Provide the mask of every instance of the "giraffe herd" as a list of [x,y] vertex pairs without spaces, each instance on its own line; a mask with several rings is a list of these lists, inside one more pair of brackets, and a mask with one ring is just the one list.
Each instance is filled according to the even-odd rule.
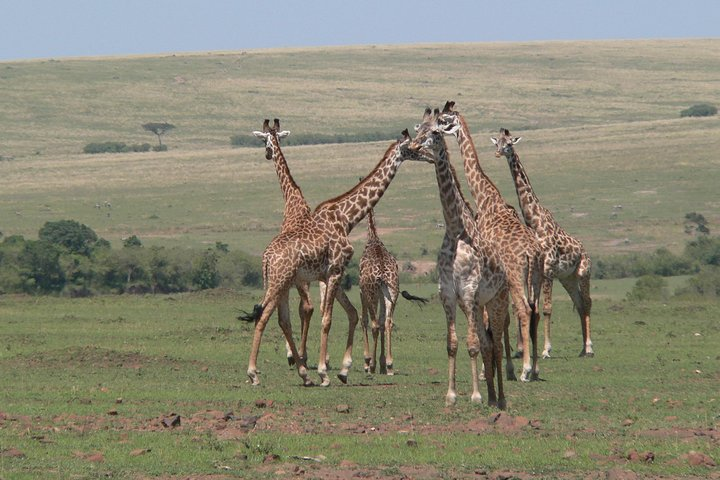
[[[352,364],[352,349],[358,313],[339,284],[354,250],[347,236],[359,222],[368,217],[368,241],[360,263],[360,276],[365,372],[393,374],[392,340],[393,314],[399,291],[397,262],[378,237],[372,212],[405,160],[433,164],[444,218],[445,235],[438,254],[439,294],[447,322],[448,386],[445,403],[452,406],[457,398],[455,373],[458,344],[455,322],[457,306],[467,318],[467,349],[471,362],[472,402],[482,402],[479,384],[484,372],[489,405],[506,409],[502,371],[503,353],[506,360],[506,378],[516,380],[508,334],[511,306],[518,326],[517,355],[524,359],[520,379],[523,383],[539,377],[537,342],[540,295],[544,295],[545,342],[542,357],[550,357],[550,328],[552,283],[556,277],[569,294],[580,317],[583,339],[582,356],[593,356],[590,334],[590,260],[581,243],[566,233],[540,203],[513,147],[520,141],[503,128],[493,142],[496,146],[496,157],[506,156],[521,207],[522,220],[483,170],[466,121],[450,100],[442,110],[426,109],[413,139],[407,130],[391,144],[373,170],[349,191],[321,203],[312,211],[292,177],[280,147],[280,139],[288,135],[275,119],[272,128],[267,119],[256,136],[265,141],[267,160],[273,160],[285,203],[281,231],[263,251],[262,269],[265,294],[262,301],[240,319],[256,322],[247,373],[253,386],[259,384],[257,361],[263,331],[275,309],[286,341],[289,364],[294,365],[305,386],[314,385],[308,375],[306,343],[313,309],[309,293],[310,282],[320,281],[321,338],[317,369],[321,386],[329,386],[327,346],[335,299],[344,309],[349,321],[346,347],[338,377],[345,384]],[[465,174],[476,208],[464,198],[456,172],[450,160],[445,136],[454,136],[459,146]],[[299,350],[294,343],[289,312],[289,290],[295,286],[300,297],[301,340]],[[374,345],[371,353],[367,331],[370,319]],[[382,348],[377,359],[378,337]]]

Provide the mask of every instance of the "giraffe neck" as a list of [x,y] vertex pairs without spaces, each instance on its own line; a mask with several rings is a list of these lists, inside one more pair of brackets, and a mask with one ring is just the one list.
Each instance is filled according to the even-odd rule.
[[284,200],[283,228],[288,224],[301,217],[306,218],[310,213],[310,208],[307,203],[300,188],[293,179],[283,154],[280,148],[277,138],[272,140],[273,152],[272,156],[276,172],[280,185]]
[[449,156],[444,139],[441,139],[441,148],[437,155],[437,160],[435,164],[436,177],[440,193],[440,197],[445,223],[446,233],[450,236],[454,238],[461,234],[464,230],[470,232],[471,228],[473,214],[472,210],[460,190],[460,186],[455,169],[450,162]]
[[522,213],[525,221],[527,225],[537,232],[542,229],[544,218],[547,212],[541,205],[532,188],[531,184],[518,155],[513,151],[513,155],[506,157],[517,194]]
[[459,116],[461,127],[457,133],[457,140],[463,157],[465,174],[473,197],[476,203],[478,215],[491,214],[497,206],[504,206],[506,203],[497,188],[487,175],[483,171],[473,142],[468,128],[463,117]]
[[333,214],[333,222],[342,226],[347,234],[372,210],[382,197],[389,186],[404,158],[398,143],[394,143],[386,152],[382,159],[371,172],[354,187],[344,194],[321,203],[315,210],[316,214]]

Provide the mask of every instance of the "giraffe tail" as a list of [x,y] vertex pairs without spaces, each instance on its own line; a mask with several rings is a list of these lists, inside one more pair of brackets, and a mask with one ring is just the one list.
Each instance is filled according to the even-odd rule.
[[255,304],[252,312],[241,311],[240,315],[238,315],[237,319],[243,321],[248,322],[252,322],[257,323],[261,316],[264,309],[263,305],[259,304]]
[[406,299],[407,300],[414,302],[421,308],[422,308],[422,306],[428,302],[428,299],[410,294],[410,293],[405,290],[404,289],[401,293],[402,297]]

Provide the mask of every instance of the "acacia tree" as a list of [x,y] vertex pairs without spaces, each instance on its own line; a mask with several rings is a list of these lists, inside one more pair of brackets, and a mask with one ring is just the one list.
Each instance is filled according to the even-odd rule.
[[163,145],[161,139],[162,135],[175,128],[176,127],[172,124],[164,122],[152,122],[141,125],[145,130],[154,133],[158,137],[159,145],[161,146]]

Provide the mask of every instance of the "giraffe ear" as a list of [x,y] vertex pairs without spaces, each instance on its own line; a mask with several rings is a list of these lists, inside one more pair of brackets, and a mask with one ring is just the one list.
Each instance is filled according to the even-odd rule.
[[290,135],[290,131],[285,130],[277,133],[278,138],[284,138]]
[[267,136],[266,132],[254,131],[251,133],[256,137],[265,139]]
[[497,145],[498,141],[497,138],[493,137],[491,137],[491,140],[494,145]]
[[522,138],[523,137],[514,137],[512,140],[512,144],[514,145],[518,143],[519,143]]

